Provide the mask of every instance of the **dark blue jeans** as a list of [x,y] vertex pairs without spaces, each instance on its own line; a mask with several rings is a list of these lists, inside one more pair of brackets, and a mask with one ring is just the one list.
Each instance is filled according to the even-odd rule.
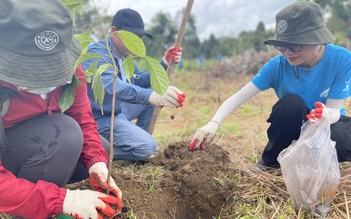
[[[113,138],[114,152],[114,160],[129,160],[134,161],[145,160],[155,153],[157,146],[157,142],[153,137],[148,131],[154,108],[154,106],[150,105],[132,104],[124,103],[123,108],[123,112],[115,116],[114,123],[114,134]],[[110,134],[110,130],[106,130],[106,131],[99,133],[109,141],[111,141]],[[136,125],[130,121],[137,119]]]

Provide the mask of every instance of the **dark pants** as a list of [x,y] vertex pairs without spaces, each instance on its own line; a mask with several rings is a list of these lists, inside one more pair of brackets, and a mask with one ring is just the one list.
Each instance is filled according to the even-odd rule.
[[[302,124],[307,120],[306,116],[310,111],[303,100],[298,96],[291,94],[289,94],[280,99],[273,107],[270,115],[267,121],[271,124],[267,131],[268,140],[269,140],[262,154],[262,158],[267,165],[278,165],[277,158],[280,152],[291,144],[293,140],[297,140],[299,137]],[[332,125],[331,126],[331,139],[336,142],[336,148],[339,162],[346,161],[351,161],[351,117],[341,116],[338,122]]]
[[[88,171],[79,160],[83,145],[83,137],[81,129],[77,122],[72,118],[64,114],[56,113],[51,116],[46,115],[41,115],[25,121],[5,130],[10,147],[10,151],[1,152],[1,160],[4,167],[19,178],[23,178],[33,182],[40,180],[51,182],[61,187],[65,186],[68,183],[76,182],[88,178]],[[109,145],[108,141],[102,138],[105,149],[109,152]]]

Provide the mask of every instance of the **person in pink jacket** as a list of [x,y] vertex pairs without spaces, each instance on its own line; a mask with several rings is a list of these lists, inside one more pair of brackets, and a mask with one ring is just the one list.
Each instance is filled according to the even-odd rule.
[[[16,217],[41,219],[55,216],[63,213],[77,218],[88,219],[102,218],[98,211],[110,217],[122,210],[122,194],[112,177],[107,185],[107,168],[109,144],[104,138],[100,137],[97,131],[97,125],[93,118],[87,94],[87,87],[82,66],[74,71],[74,64],[80,53],[79,43],[73,39],[73,24],[68,10],[62,4],[60,0],[2,0],[0,7],[0,109],[1,115],[0,130],[0,212]],[[66,184],[88,178],[93,190],[72,190],[64,188]],[[110,195],[105,193],[108,189]]]

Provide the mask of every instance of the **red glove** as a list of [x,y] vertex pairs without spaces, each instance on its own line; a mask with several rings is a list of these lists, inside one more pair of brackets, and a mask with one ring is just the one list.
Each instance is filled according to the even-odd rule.
[[99,214],[97,210],[100,210],[104,214],[110,218],[116,214],[115,210],[107,204],[112,204],[116,205],[118,200],[115,197],[98,192],[89,190],[68,190],[67,188],[65,198],[63,204],[63,213],[75,217],[73,218],[86,219],[102,219],[103,217]]
[[180,93],[182,94],[177,93],[179,105],[179,107],[182,107],[183,105],[184,100],[185,102],[186,94],[184,93]]
[[163,58],[163,61],[167,66],[170,62],[172,57],[173,62],[176,64],[181,60],[182,52],[182,47],[177,48],[174,46],[172,47],[170,47],[165,53],[165,54]]
[[177,98],[179,106],[176,108],[181,107],[183,106],[183,102],[185,102],[186,94],[181,91],[175,87],[170,86],[170,88],[174,90],[177,96]]
[[117,197],[117,203],[116,201],[117,209],[120,213],[122,210],[123,205],[122,200],[122,193],[120,189],[117,186],[112,177],[110,177],[110,180],[108,185],[107,182],[107,174],[108,172],[106,164],[102,162],[98,162],[91,166],[89,170],[89,175],[90,173],[89,180],[91,185],[96,191],[105,192],[108,190]]
[[315,122],[322,119],[327,120],[330,124],[334,124],[335,123],[339,120],[340,116],[340,110],[336,108],[332,108],[326,107],[323,103],[319,102],[316,102],[315,105],[316,108],[310,111],[311,112],[307,115],[306,116],[311,122]]

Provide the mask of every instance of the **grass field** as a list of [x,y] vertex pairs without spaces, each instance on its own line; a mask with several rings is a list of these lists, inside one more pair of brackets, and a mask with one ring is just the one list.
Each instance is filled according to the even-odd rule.
[[[230,178],[234,178],[237,185],[227,196],[233,199],[220,206],[221,212],[215,216],[212,215],[201,219],[220,219],[229,218],[254,219],[277,218],[281,219],[290,218],[314,218],[308,213],[294,211],[292,203],[287,192],[281,175],[275,172],[263,173],[258,174],[251,171],[252,167],[260,160],[261,154],[267,141],[266,131],[269,125],[266,121],[277,98],[272,90],[268,90],[259,94],[236,110],[233,114],[224,120],[212,143],[219,145],[229,152],[230,162],[229,166],[233,166],[239,174],[232,176],[220,174],[213,177],[217,185],[223,188]],[[253,75],[239,74],[230,71],[230,68],[222,67],[215,67],[215,69],[184,71],[175,70],[170,76],[171,84],[185,92],[187,96],[184,107],[177,109],[171,109],[165,108],[161,110],[153,134],[159,145],[159,151],[162,151],[175,142],[189,142],[196,129],[204,125],[211,119],[222,102],[249,81]],[[158,194],[166,190],[159,182],[163,176],[169,174],[162,168],[147,164],[139,166],[117,163],[116,178],[121,178],[120,184],[128,200],[128,205],[133,208],[132,214],[127,217],[131,219],[150,218],[155,219],[162,218],[149,216],[136,207],[140,200],[147,206],[152,202],[158,202]],[[351,198],[351,187],[349,182],[351,174],[349,164],[341,164],[342,180],[340,187],[327,218],[350,218],[349,214]],[[146,189],[128,187],[127,183],[133,180],[147,185]],[[173,215],[163,219],[186,219],[177,217]],[[138,190],[134,198],[128,189],[133,190]],[[0,218],[10,218],[0,214]]]

